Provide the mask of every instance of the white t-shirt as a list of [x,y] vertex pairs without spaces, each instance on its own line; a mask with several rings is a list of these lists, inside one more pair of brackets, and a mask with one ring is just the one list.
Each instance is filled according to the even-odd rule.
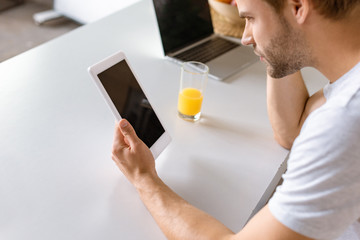
[[283,175],[284,183],[278,187],[275,194],[269,202],[269,208],[276,219],[289,228],[303,235],[316,239],[326,240],[333,239],[360,240],[360,234],[360,176],[360,62],[354,68],[332,84],[328,84],[324,89],[324,94],[327,102],[309,115],[304,124],[299,135],[294,142],[289,158],[287,172]]

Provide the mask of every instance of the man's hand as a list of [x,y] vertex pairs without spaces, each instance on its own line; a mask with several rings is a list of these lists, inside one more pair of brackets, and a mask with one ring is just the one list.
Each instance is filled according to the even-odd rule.
[[112,158],[115,162],[119,168],[132,184],[136,187],[141,183],[144,177],[153,177],[157,178],[157,174],[155,168],[155,163],[154,158],[150,150],[137,136],[134,129],[127,120],[123,119],[115,126],[115,132],[112,153]]

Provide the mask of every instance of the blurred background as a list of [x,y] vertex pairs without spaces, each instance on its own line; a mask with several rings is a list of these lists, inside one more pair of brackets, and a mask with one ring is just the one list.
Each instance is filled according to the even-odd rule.
[[74,29],[80,26],[97,20],[134,3],[140,0],[0,0],[0,62],[1,62],[39,45]]
[[[0,62],[6,60],[23,52],[68,32],[82,25],[95,21],[141,0],[0,0]],[[234,0],[209,0],[214,29],[216,33],[237,38],[241,38],[245,23],[238,15]]]

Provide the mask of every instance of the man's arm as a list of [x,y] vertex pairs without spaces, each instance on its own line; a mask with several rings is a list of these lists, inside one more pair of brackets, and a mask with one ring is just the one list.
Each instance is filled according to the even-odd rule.
[[155,162],[150,151],[146,146],[136,135],[135,131],[127,121],[123,119],[115,128],[115,133],[112,157],[119,168],[135,187],[145,205],[168,239],[196,240],[210,240],[214,239],[219,240],[261,240],[265,239],[270,240],[305,240],[309,239],[297,233],[286,227],[274,218],[267,207],[261,210],[239,233],[235,234],[221,223],[209,215],[191,205],[172,191],[169,187],[164,184],[158,176],[155,169]]
[[300,71],[280,79],[276,79],[269,76],[267,78],[267,101],[269,118],[274,132],[274,136],[278,143],[285,148],[290,149],[295,139],[298,135],[305,120],[310,113],[322,105],[326,101],[322,90],[319,91],[310,97],[305,85]]

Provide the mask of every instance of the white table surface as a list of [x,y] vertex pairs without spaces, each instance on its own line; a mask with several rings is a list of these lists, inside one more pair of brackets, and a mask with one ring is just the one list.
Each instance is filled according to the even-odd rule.
[[[166,239],[140,200],[135,190],[116,167],[110,158],[114,126],[114,118],[87,72],[87,67],[120,50],[124,50],[145,89],[151,102],[173,138],[172,142],[156,161],[158,173],[170,187],[192,204],[208,212],[234,231],[241,229],[253,211],[266,197],[283,170],[282,164],[288,153],[274,141],[266,110],[266,95],[265,69],[262,63],[258,62],[224,82],[209,80],[204,98],[202,119],[195,124],[178,119],[176,108],[180,71],[179,66],[164,59],[151,0],[143,0],[134,5],[99,21],[79,28],[67,34],[0,64],[0,239],[12,240],[73,239],[141,239]],[[304,74],[312,78],[322,78],[317,72],[310,70]]]

